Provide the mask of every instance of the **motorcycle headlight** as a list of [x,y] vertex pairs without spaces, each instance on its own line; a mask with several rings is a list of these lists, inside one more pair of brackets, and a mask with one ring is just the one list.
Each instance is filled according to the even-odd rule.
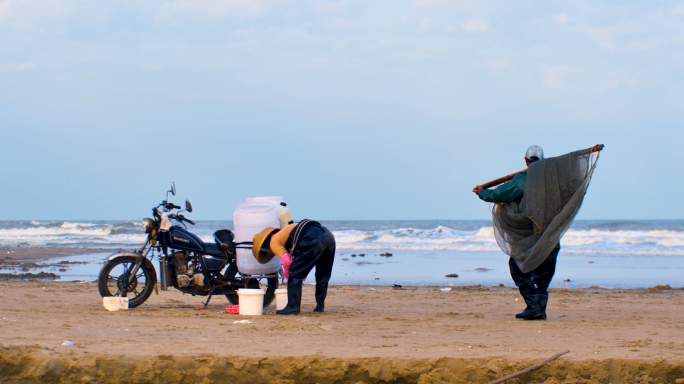
[[145,233],[149,233],[148,234],[152,232],[152,230],[156,228],[156,225],[153,219],[149,218],[145,218],[143,221],[143,226]]

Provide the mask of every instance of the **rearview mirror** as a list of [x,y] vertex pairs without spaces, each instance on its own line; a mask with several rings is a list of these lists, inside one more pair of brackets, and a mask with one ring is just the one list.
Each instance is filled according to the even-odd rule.
[[188,212],[192,212],[193,210],[191,202],[188,200],[186,200],[185,203],[185,207]]
[[170,191],[174,196],[176,195],[176,191],[175,182],[172,182],[171,186],[171,190]]

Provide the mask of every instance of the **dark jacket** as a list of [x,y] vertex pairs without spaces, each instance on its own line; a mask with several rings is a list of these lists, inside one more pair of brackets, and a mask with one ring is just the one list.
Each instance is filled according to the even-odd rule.
[[323,228],[319,222],[308,219],[305,219],[300,222],[297,225],[291,232],[289,237],[284,247],[289,251],[290,254],[294,256],[297,246],[299,239],[306,229],[310,227],[318,227]]

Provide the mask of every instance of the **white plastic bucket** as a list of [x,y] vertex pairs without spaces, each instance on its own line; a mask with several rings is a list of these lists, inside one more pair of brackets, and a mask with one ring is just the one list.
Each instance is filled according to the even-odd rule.
[[[235,242],[237,243],[253,241],[253,237],[267,227],[274,227],[279,228],[280,226],[275,205],[269,201],[247,201],[238,205],[233,215],[234,224]],[[278,272],[281,266],[279,257],[275,257],[268,263],[264,264],[260,264],[253,255],[251,248],[241,248],[238,244],[237,253],[237,267],[241,274],[255,275],[268,274],[272,274]]]
[[285,308],[288,302],[287,293],[287,289],[285,288],[280,288],[275,290],[275,296],[276,308],[277,310],[281,310]]
[[129,306],[129,299],[124,297],[103,297],[103,305],[106,310],[111,311],[128,310]]
[[268,196],[264,197],[251,197],[245,200],[248,203],[261,202],[265,201],[270,202],[275,206],[281,204],[279,203],[284,201],[282,196]]
[[274,204],[276,208],[277,212],[277,216],[279,220],[281,229],[289,225],[292,220],[291,212],[289,206],[283,206],[282,204],[284,201],[282,196],[268,196],[266,197],[251,197],[246,200],[247,203],[269,202]]
[[262,315],[263,311],[263,303],[265,291],[261,289],[238,289],[237,293],[239,297],[239,315],[245,315],[258,316]]

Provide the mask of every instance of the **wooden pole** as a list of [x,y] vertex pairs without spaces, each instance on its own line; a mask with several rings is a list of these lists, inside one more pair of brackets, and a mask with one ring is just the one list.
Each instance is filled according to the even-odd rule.
[[[521,173],[526,172],[526,170],[523,170],[516,172],[500,178],[491,181],[483,184],[479,185],[482,189],[490,188],[506,182],[511,180],[515,176]],[[583,156],[594,152],[598,152],[604,149],[604,144],[598,144],[588,149],[578,151],[576,152],[578,156]]]
[[516,172],[500,178],[490,181],[479,186],[483,189],[485,189],[490,188],[506,182],[511,180],[515,176],[521,173],[526,172],[526,170],[523,170]]
[[565,351],[557,354],[531,366],[525,369],[502,378],[489,383],[490,384],[499,384],[531,371],[537,368],[546,363],[556,359],[561,356],[570,352],[570,349]]

